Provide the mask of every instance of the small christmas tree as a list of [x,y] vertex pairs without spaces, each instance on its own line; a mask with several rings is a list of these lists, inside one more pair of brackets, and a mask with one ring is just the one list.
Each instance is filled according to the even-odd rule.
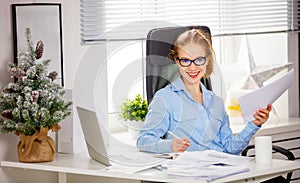
[[35,50],[31,40],[31,33],[29,28],[25,28],[25,34],[27,41],[27,52],[20,52],[18,55],[18,64],[9,64],[9,69],[12,78],[14,78],[15,82],[11,82],[1,90],[0,97],[0,129],[2,133],[14,132],[18,135],[23,133],[27,136],[31,135],[43,128],[49,129],[53,129],[54,126],[58,127],[58,123],[71,113],[70,107],[71,102],[66,101],[62,98],[65,92],[64,92],[59,84],[53,82],[57,76],[57,72],[54,71],[47,75],[47,69],[51,60],[38,61],[43,56],[44,46],[43,41],[38,41]]

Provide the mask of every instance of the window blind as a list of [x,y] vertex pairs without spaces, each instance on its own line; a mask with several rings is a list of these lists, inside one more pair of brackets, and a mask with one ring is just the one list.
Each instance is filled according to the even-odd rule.
[[299,31],[299,4],[300,0],[210,0],[118,0],[81,0],[81,36],[83,44],[96,43],[100,41],[129,40],[134,40],[145,39],[149,30],[158,27],[194,25],[205,25],[210,27],[213,36],[218,36],[242,34],[249,34],[284,31]]

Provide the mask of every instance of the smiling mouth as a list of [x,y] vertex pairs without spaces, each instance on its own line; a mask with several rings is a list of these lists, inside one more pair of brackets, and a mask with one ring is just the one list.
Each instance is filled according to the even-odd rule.
[[196,72],[187,72],[187,73],[190,77],[194,79],[195,78],[197,77],[200,72],[200,71]]

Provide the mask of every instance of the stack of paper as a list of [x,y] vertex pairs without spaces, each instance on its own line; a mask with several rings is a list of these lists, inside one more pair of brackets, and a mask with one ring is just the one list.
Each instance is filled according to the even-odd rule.
[[173,161],[169,161],[163,165],[167,168],[167,172],[169,176],[176,177],[183,177],[197,179],[205,180],[209,181],[228,176],[240,173],[249,171],[249,168],[243,165],[245,163],[254,158],[248,157],[232,155],[211,150],[206,151],[185,152],[179,157]]
[[249,171],[249,168],[245,166],[214,166],[212,165],[210,166],[198,168],[194,167],[188,169],[184,167],[180,169],[168,169],[168,175],[173,177],[176,178],[181,178],[183,177],[196,179],[210,181],[228,176],[233,175],[240,173],[247,172]]

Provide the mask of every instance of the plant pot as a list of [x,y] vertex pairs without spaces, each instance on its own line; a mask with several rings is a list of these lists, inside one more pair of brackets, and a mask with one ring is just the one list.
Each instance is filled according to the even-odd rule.
[[133,139],[137,139],[138,136],[140,131],[139,129],[128,128],[128,133],[129,133],[131,138]]
[[129,132],[132,139],[136,139],[138,137],[140,130],[141,126],[142,127],[144,123],[143,121],[125,121],[124,123],[128,128],[128,132]]
[[29,136],[27,136],[24,134],[19,134],[20,136],[20,140],[17,146],[18,158],[20,162],[32,163],[43,162],[48,162],[53,161],[56,151],[56,146],[54,140],[50,137],[48,135],[49,128],[41,128],[40,131],[36,131],[33,135]]

